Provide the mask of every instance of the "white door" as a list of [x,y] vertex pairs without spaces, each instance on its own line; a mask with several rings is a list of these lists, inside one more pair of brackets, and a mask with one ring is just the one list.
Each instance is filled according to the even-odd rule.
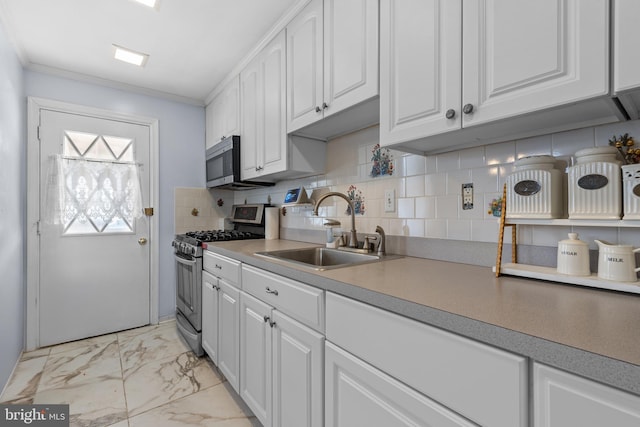
[[63,155],[66,172],[64,214],[61,224],[52,224],[48,221],[41,221],[39,241],[40,258],[39,273],[39,345],[44,346],[89,337],[144,325],[150,323],[150,271],[149,224],[146,217],[137,217],[131,206],[135,206],[134,200],[120,200],[119,186],[130,188],[135,186],[134,180],[121,174],[132,163],[138,165],[140,186],[142,191],[142,206],[148,206],[150,191],[150,126],[43,109],[40,113],[40,214],[43,219],[48,213],[44,209],[51,209],[51,193],[47,190],[52,155]]

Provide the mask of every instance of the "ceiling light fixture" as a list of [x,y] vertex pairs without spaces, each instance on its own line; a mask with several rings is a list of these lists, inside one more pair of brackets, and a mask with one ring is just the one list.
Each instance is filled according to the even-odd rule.
[[151,8],[155,8],[157,1],[158,0],[133,0],[135,1]]
[[142,53],[136,52],[131,50],[114,44],[113,46],[114,50],[114,58],[140,67],[144,66],[149,56],[150,55]]

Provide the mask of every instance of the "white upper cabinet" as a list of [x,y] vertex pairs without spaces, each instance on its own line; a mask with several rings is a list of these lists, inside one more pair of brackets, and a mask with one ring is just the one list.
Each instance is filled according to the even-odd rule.
[[416,151],[438,150],[457,145],[465,146],[484,144],[516,136],[521,137],[619,120],[620,116],[609,96],[609,0],[429,0],[381,0],[380,101],[381,105],[380,136],[382,145],[405,144]]
[[588,98],[607,95],[609,91],[608,59],[609,55],[609,2],[604,0],[474,0],[463,2],[463,36],[462,103],[463,126],[478,124],[579,101]]
[[239,76],[236,76],[227,83],[221,91],[206,108],[206,148],[210,147],[224,138],[233,135],[240,135],[240,101]]
[[613,0],[613,50],[613,74],[614,94],[617,95],[632,119],[640,118],[640,74],[638,70],[640,66],[640,51],[638,47],[637,22],[640,15],[640,2],[636,0]]
[[[460,107],[462,89],[460,82],[462,40],[461,19],[462,7],[461,0],[382,0],[381,5],[380,78],[380,132],[381,142],[387,145],[461,128]],[[450,108],[452,117],[447,119],[447,112]]]
[[[359,105],[366,101],[377,97],[379,85],[378,70],[378,2],[374,0],[313,0],[287,25],[287,132],[308,136],[325,138],[376,123],[378,119],[377,109],[379,104],[375,101],[375,109],[370,104]],[[348,110],[355,106],[361,107],[350,113],[350,117],[335,118],[327,123],[317,124],[317,122]]]
[[241,174],[243,180],[256,178],[285,170],[287,166],[286,152],[287,146],[287,141],[285,115],[286,108],[285,101],[285,80],[286,76],[285,67],[285,35],[283,30],[279,35],[275,37],[241,73],[240,80],[242,115],[241,148]]

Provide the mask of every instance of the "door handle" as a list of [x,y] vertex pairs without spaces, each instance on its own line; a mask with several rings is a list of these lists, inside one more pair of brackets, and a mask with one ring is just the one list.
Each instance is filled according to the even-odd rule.
[[145,245],[147,243],[147,239],[143,237],[142,237],[138,239],[138,243],[141,245]]

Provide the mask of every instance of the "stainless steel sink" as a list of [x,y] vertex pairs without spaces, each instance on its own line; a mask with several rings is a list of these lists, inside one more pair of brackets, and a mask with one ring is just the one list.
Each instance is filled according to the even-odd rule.
[[322,247],[313,247],[311,248],[306,248],[274,251],[256,252],[256,255],[262,256],[311,268],[318,271],[350,266],[366,263],[376,262],[384,259],[395,258],[395,256],[379,256],[374,253],[364,253],[352,252]]

